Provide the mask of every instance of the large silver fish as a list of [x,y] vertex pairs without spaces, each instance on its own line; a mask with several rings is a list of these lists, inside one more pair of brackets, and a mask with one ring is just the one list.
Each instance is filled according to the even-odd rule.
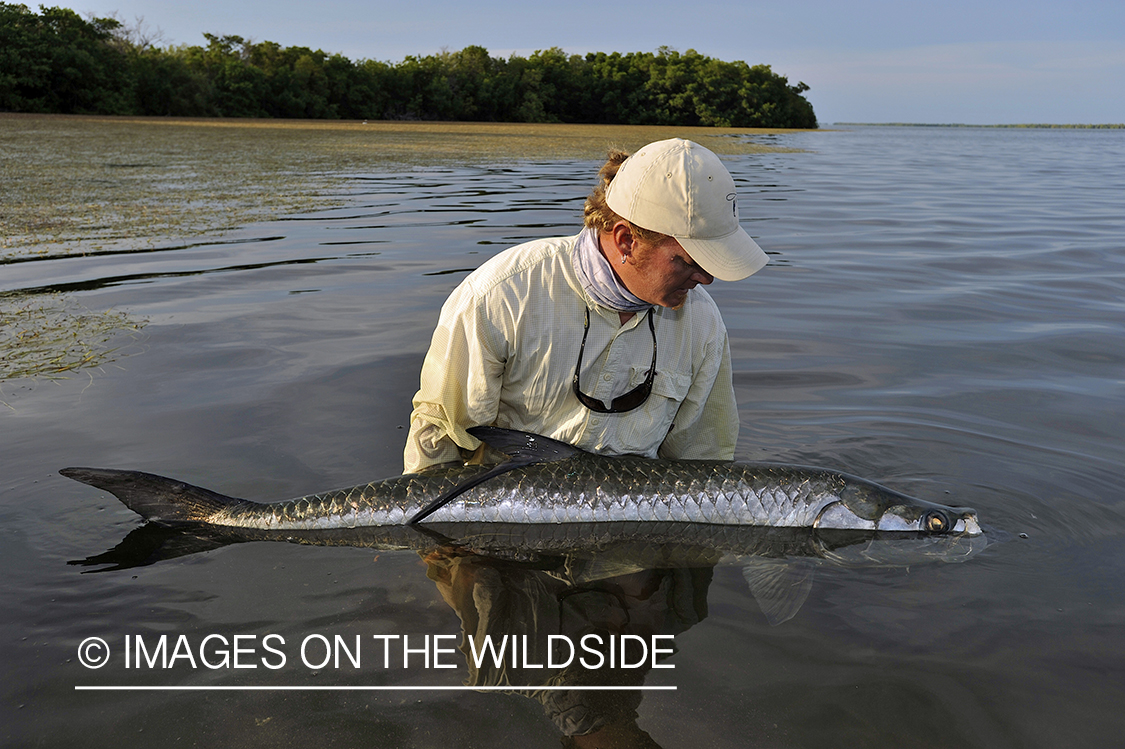
[[982,532],[973,509],[949,507],[915,499],[863,479],[830,470],[778,464],[713,461],[672,461],[595,455],[545,437],[484,426],[471,431],[494,447],[513,456],[513,462],[487,473],[479,467],[454,467],[401,476],[283,502],[261,503],[231,498],[177,481],[139,472],[83,468],[62,469],[62,475],[109,491],[146,519],[165,523],[186,522],[260,530],[309,530],[402,525],[436,500],[451,500],[431,515],[431,522],[521,523],[540,524],[665,521],[731,525],[976,535]]
[[[80,468],[63,469],[62,475],[107,490],[152,523],[128,547],[84,560],[78,564],[145,564],[156,546],[164,546],[160,559],[244,541],[271,540],[309,544],[421,550],[448,543],[472,552],[519,561],[564,560],[569,573],[587,580],[648,568],[713,565],[725,560],[737,560],[767,617],[775,624],[794,615],[810,591],[812,563],[902,565],[931,561],[959,562],[972,556],[987,545],[974,511],[921,501],[845,473],[783,464],[655,460],[632,457],[601,457],[541,436],[482,426],[470,431],[514,459],[498,468],[462,467],[431,470],[282,502],[262,503],[233,498],[171,479],[134,471]],[[407,522],[429,508],[432,512],[421,526]],[[123,562],[140,547],[143,561]],[[165,533],[159,526],[182,526],[181,532]]]

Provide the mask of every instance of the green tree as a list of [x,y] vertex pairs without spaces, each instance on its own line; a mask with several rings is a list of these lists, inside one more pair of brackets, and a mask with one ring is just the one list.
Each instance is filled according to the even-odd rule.
[[767,66],[717,60],[690,50],[682,54],[665,46],[652,53],[591,53],[581,57],[556,48],[536,51],[529,57],[493,58],[484,47],[472,45],[459,51],[407,58],[397,65],[368,60],[355,63],[338,54],[269,42],[252,43],[240,36],[204,34],[206,46],[157,47],[141,21],[129,28],[115,18],[81,18],[69,9],[41,7],[38,15],[23,5],[0,3],[0,109],[19,111],[186,116],[314,118],[409,118],[416,119],[816,128],[817,123],[803,83],[791,85]]
[[11,110],[59,113],[85,113],[124,114],[132,113],[131,81],[126,57],[111,45],[112,31],[120,25],[116,19],[104,18],[83,19],[70,9],[41,7],[40,15],[33,14],[25,5],[0,4],[0,107]]
[[166,116],[213,116],[217,113],[212,104],[213,92],[206,77],[192,69],[185,54],[181,50],[141,49],[131,48],[128,52],[132,74],[136,111],[145,115]]

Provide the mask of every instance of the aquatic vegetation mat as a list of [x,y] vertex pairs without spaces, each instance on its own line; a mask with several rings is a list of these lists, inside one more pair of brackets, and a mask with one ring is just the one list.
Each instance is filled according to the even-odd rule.
[[429,122],[391,122],[129,118],[0,114],[0,262],[86,253],[170,248],[194,237],[219,235],[250,223],[312,212],[344,204],[349,200],[346,176],[441,165],[565,159],[601,159],[610,147],[633,149],[649,141],[670,137],[691,137],[722,155],[780,149],[756,139],[770,132],[743,129]]
[[128,353],[145,321],[114,310],[92,311],[81,306],[68,295],[50,293],[29,295],[0,294],[0,381],[29,378],[63,379],[78,370],[103,366]]

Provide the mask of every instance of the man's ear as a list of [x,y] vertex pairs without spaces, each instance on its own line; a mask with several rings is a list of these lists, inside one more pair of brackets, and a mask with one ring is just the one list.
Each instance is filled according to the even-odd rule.
[[624,254],[629,254],[633,251],[636,240],[628,223],[622,220],[617,222],[611,229],[611,233],[618,250]]

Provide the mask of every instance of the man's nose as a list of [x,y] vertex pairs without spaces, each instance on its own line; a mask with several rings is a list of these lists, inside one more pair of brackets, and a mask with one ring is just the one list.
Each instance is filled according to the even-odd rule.
[[698,269],[693,273],[691,278],[699,284],[708,285],[714,281],[714,276],[701,269]]

